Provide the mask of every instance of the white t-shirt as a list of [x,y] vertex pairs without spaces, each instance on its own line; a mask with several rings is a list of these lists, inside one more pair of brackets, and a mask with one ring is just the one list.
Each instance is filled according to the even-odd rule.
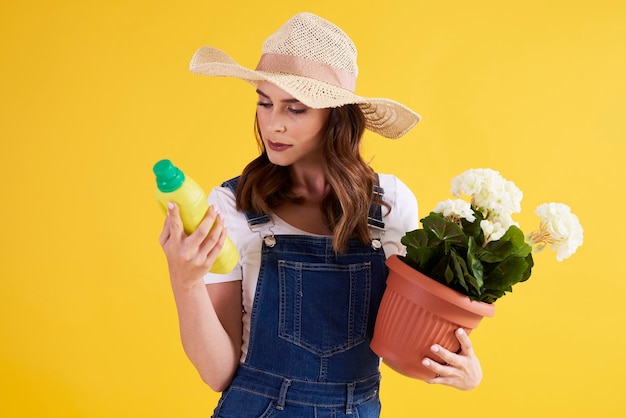
[[[242,280],[242,298],[244,311],[243,320],[243,333],[242,362],[246,357],[250,329],[250,316],[260,269],[262,240],[259,230],[251,231],[244,214],[236,210],[235,197],[232,191],[226,187],[215,187],[208,196],[209,204],[216,206],[224,217],[228,235],[238,249],[240,257],[238,265],[228,274],[215,274],[209,273],[204,276],[204,282],[208,284]],[[384,200],[391,208],[382,207],[383,221],[386,225],[383,235],[373,229],[373,236],[380,236],[386,257],[396,254],[405,254],[405,249],[399,240],[407,232],[418,228],[418,222],[417,201],[414,195],[406,185],[395,176],[387,174],[379,174],[380,185],[384,191]],[[296,228],[271,213],[272,222],[264,228],[271,228],[272,233],[277,236],[286,234],[315,235]]]

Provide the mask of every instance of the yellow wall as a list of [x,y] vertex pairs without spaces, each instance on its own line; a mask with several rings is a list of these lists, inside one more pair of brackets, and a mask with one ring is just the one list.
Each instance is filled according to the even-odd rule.
[[486,375],[481,386],[470,393],[432,386],[384,370],[383,417],[426,416],[448,417],[625,416],[626,405],[623,400],[626,343],[622,244],[626,231],[622,217],[626,125],[626,3],[618,0],[432,1],[328,1],[219,2],[87,1],[53,0],[28,2],[4,1],[0,7],[0,181],[3,189],[0,204],[0,417],[207,417],[218,397],[203,385],[181,350],[164,259],[157,241],[163,219],[153,199],[152,163],[169,157],[208,188],[236,173],[257,153],[251,134],[255,95],[243,81],[200,77],[187,72],[188,60],[197,47],[210,44],[224,49],[245,65],[255,66],[262,40],[295,12],[313,11],[341,25],[358,44],[361,73],[357,90],[363,95],[395,98],[424,114],[423,124],[397,143],[369,134],[363,151],[378,171],[397,173],[418,195],[422,216],[448,194],[450,178],[470,167],[492,167],[524,190],[522,228],[535,227],[534,207],[546,201],[569,203],[585,227],[585,244],[571,259],[557,264],[552,253],[539,254],[533,278],[497,303],[496,317],[484,321],[472,336]]

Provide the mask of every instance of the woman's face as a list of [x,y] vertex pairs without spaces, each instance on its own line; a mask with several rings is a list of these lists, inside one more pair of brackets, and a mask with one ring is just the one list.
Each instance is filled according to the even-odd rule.
[[281,89],[271,83],[262,81],[258,83],[257,90],[258,96],[257,119],[261,135],[269,160],[276,165],[285,166],[308,163],[318,164],[322,158],[322,140],[331,109],[315,109],[308,107]]

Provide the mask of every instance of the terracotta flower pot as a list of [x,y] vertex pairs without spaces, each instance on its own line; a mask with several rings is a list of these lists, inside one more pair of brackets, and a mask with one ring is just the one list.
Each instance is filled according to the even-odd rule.
[[371,348],[378,355],[383,358],[383,362],[403,375],[424,380],[436,376],[421,364],[425,357],[433,358],[429,347],[436,343],[453,352],[459,352],[460,345],[454,333],[460,327],[464,328],[468,334],[477,327],[483,317],[492,317],[495,312],[495,305],[470,300],[467,296],[461,294],[415,270],[394,255],[389,258],[386,263],[390,271],[387,281],[387,285],[377,317]]

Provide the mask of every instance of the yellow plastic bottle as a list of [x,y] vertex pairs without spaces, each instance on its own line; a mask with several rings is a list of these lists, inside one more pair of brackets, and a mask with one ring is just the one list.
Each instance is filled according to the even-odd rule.
[[[193,179],[187,176],[178,168],[174,166],[170,160],[165,159],[156,163],[153,168],[156,179],[157,187],[155,191],[155,196],[157,201],[166,214],[168,202],[174,202],[178,205],[185,232],[189,234],[195,230],[204,218],[209,208],[205,192]],[[224,245],[209,272],[223,274],[230,272],[238,262],[239,257],[238,252],[231,239],[227,235]]]

